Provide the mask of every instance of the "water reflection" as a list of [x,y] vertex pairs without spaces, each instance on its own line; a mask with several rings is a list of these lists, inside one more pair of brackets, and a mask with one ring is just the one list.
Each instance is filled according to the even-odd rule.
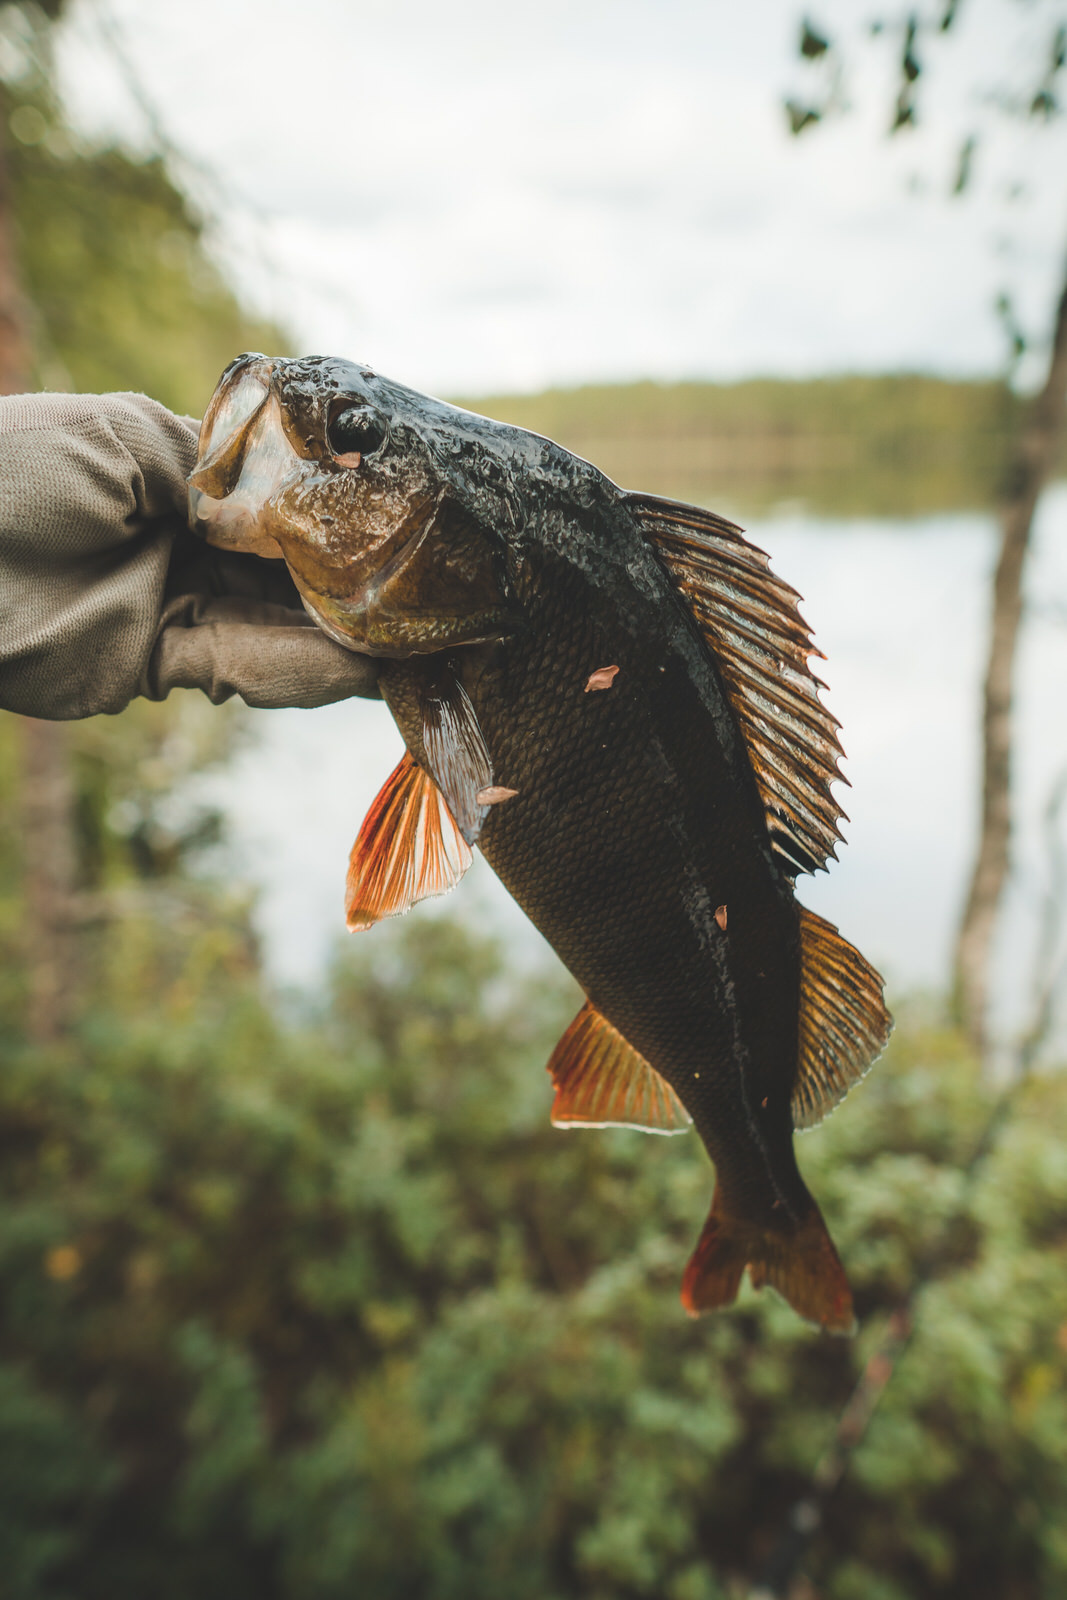
[[[802,900],[832,920],[884,970],[895,988],[942,987],[947,979],[952,936],[976,830],[979,692],[996,532],[992,517],[973,513],[910,519],[825,519],[796,512],[749,521],[749,533],[805,597],[805,612],[826,655],[827,699],[843,724],[850,788],[841,792],[850,819],[840,861],[829,874],[799,880]],[[383,705],[352,702],[318,711],[257,712],[260,740],[218,784],[245,871],[260,887],[259,919],[271,968],[284,981],[315,983],[342,924],[344,861],[365,809],[400,753],[400,741]],[[1002,1006],[1017,1014],[1047,868],[1040,854],[1040,814],[1055,775],[1067,764],[1067,724],[1062,701],[1067,674],[1067,553],[1067,484],[1048,492],[1039,511],[1019,678],[1019,832],[1013,881],[998,961]],[[528,960],[541,942],[480,859],[451,902],[494,920]]]

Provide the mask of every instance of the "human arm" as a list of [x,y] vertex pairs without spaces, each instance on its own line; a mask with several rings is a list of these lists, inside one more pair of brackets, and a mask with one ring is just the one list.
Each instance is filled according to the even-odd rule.
[[159,700],[176,687],[197,687],[217,703],[236,693],[253,706],[315,706],[355,695],[378,696],[376,663],[333,644],[306,616],[284,564],[212,549],[187,531],[185,479],[196,457],[196,427],[141,394],[82,396],[46,394],[0,397],[0,707],[33,716],[61,720],[120,710],[137,695]]

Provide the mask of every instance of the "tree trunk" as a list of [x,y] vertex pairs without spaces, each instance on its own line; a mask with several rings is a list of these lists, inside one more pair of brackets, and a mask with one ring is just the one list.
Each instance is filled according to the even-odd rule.
[[1058,304],[1050,363],[1044,387],[1031,404],[1013,450],[1001,511],[1001,544],[994,582],[989,651],[984,686],[982,807],[979,844],[955,951],[954,995],[957,1014],[976,1048],[984,1054],[987,1050],[991,952],[998,911],[1008,872],[1011,837],[1013,694],[1014,669],[1022,610],[1022,581],[1036,503],[1056,461],[1062,439],[1067,398],[1067,280]]
[[61,1037],[70,1019],[74,996],[75,949],[74,942],[74,892],[73,803],[69,755],[64,724],[22,718],[22,827],[24,850],[24,882],[25,934],[29,989],[26,1021],[29,1038],[44,1045]]
[[[67,733],[65,725],[22,717],[22,838],[25,932],[29,993],[26,1030],[33,1041],[46,1044],[60,1036],[70,1015],[74,988],[74,941],[72,921],[75,866],[72,791]],[[22,393],[30,384],[31,354],[27,312],[18,271],[6,147],[9,106],[7,96],[0,86],[0,393]]]

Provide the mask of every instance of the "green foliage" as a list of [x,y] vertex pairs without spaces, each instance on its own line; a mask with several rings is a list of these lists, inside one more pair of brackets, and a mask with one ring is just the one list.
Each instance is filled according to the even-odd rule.
[[240,921],[222,917],[178,930],[138,922],[136,941],[113,926],[107,939],[138,960],[135,982],[110,962],[74,1043],[49,1055],[12,1049],[0,1089],[0,1432],[18,1466],[18,1494],[0,1495],[0,1546],[26,1600],[138,1596],[423,1597],[719,1597],[758,1563],[828,1438],[835,1412],[921,1257],[934,1255],[937,1277],[922,1298],[916,1336],[813,1553],[810,1573],[826,1595],[1059,1594],[1067,1575],[1059,1516],[1067,1474],[1067,1080],[1035,1081],[969,1197],[960,1176],[989,1104],[955,1035],[906,1024],[888,1060],[800,1150],[854,1281],[863,1330],[855,1345],[814,1335],[772,1296],[745,1293],[737,1312],[694,1324],[680,1310],[677,1281],[710,1199],[710,1172],[697,1140],[552,1131],[544,1060],[577,1003],[568,983],[508,975],[497,948],[453,920],[415,917],[348,946],[319,1015],[284,1024],[266,1002]]
[[179,413],[199,415],[223,368],[239,350],[261,348],[284,354],[288,339],[277,327],[245,314],[206,247],[203,222],[158,157],[141,158],[118,148],[89,148],[73,137],[39,67],[30,66],[0,99],[10,134],[7,151],[21,280],[30,304],[38,386],[90,392],[124,389],[145,391]]
[[180,413],[199,414],[223,367],[239,350],[266,347],[277,352],[282,339],[277,331],[244,315],[203,248],[200,228],[158,159],[139,161],[116,149],[88,152],[39,145],[20,148],[13,163],[23,276],[36,311],[42,380],[91,393],[119,388],[143,390]]

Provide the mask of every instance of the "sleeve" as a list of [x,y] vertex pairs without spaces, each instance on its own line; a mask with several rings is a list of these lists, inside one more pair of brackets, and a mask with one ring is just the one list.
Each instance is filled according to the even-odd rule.
[[0,706],[49,720],[120,711],[138,693],[160,700],[174,687],[197,687],[218,702],[237,692],[251,705],[316,705],[353,695],[376,695],[376,665],[328,641],[305,614],[283,564],[213,551],[190,534],[185,522],[186,478],[197,455],[196,427],[143,395],[37,395],[0,398]]

